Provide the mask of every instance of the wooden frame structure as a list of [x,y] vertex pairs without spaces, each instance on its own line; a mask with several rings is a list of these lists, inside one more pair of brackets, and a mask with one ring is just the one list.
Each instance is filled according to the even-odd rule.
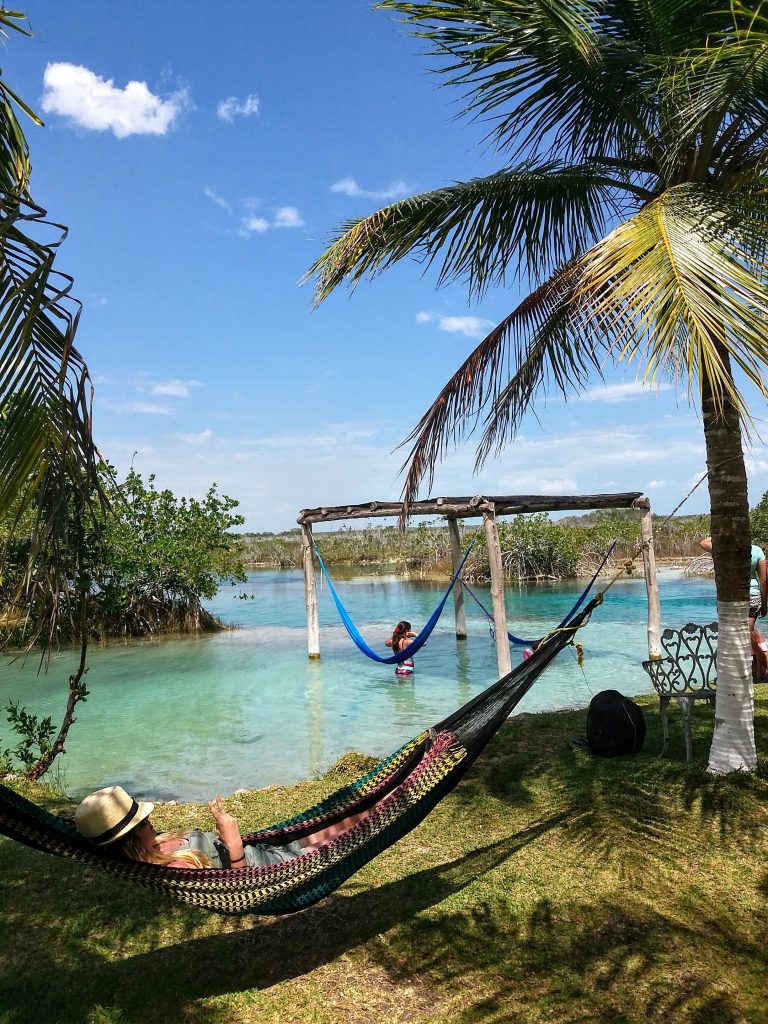
[[[490,581],[498,669],[500,678],[511,670],[511,662],[507,632],[502,558],[496,519],[500,516],[539,512],[589,511],[612,508],[638,508],[641,512],[641,536],[648,603],[648,644],[650,658],[660,657],[660,610],[653,544],[650,502],[640,491],[619,493],[572,496],[521,495],[503,496],[442,497],[412,502],[407,509],[408,518],[418,516],[445,517],[450,533],[453,572],[458,571],[462,556],[458,519],[482,518],[489,555]],[[362,504],[303,509],[296,520],[301,528],[305,598],[308,633],[308,654],[311,659],[320,658],[320,644],[316,581],[313,553],[313,524],[353,519],[384,517],[400,517],[403,511],[403,502],[374,501]],[[466,638],[466,624],[463,590],[458,586],[454,591],[455,629],[457,638]]]

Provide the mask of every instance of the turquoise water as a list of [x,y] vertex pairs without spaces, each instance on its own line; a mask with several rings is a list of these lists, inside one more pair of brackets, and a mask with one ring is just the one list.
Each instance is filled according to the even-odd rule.
[[[219,792],[289,783],[319,774],[349,749],[383,756],[472,697],[496,678],[495,646],[481,611],[467,599],[468,639],[459,643],[453,633],[453,609],[450,601],[428,644],[417,657],[415,676],[400,681],[392,669],[361,656],[344,631],[326,588],[319,592],[322,659],[308,661],[302,573],[298,571],[250,572],[247,585],[223,589],[208,607],[237,629],[216,635],[118,643],[91,649],[87,682],[92,696],[79,707],[62,764],[66,789],[74,798],[102,785],[120,783],[136,796],[199,801]],[[619,579],[580,636],[586,656],[582,671],[571,648],[566,649],[519,704],[517,713],[587,705],[593,693],[612,687],[631,695],[651,690],[640,663],[647,655],[645,586],[643,579]],[[438,601],[444,585],[380,575],[338,579],[340,596],[369,644],[387,654],[383,642],[398,619],[406,616],[418,631]],[[47,675],[37,675],[37,659],[0,658],[0,706],[19,699],[30,711],[60,722],[66,698],[66,679],[78,660],[72,651],[53,657]],[[573,603],[580,587],[572,583],[511,588],[506,595],[510,630],[522,636],[540,636],[558,623]],[[664,625],[711,621],[715,616],[714,586],[710,580],[688,580],[672,570],[659,575]],[[6,721],[0,721],[0,746],[14,740]],[[477,587],[478,596],[490,608],[489,590]],[[520,659],[519,649],[513,648],[513,664]]]

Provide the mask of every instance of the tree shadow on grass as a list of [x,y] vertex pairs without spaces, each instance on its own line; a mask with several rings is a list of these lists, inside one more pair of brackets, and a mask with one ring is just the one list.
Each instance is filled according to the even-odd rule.
[[[701,829],[735,847],[754,841],[755,807],[766,807],[766,772],[726,779],[707,777],[705,757],[711,735],[711,710],[694,716],[695,763],[687,766],[681,749],[659,760],[660,731],[651,707],[645,753],[633,758],[597,759],[570,744],[579,716],[553,715],[509,724],[451,798],[449,841],[461,826],[481,833],[485,816],[518,833],[453,860],[370,890],[371,867],[319,906],[286,918],[221,920],[77,867],[0,842],[0,940],[7,954],[0,958],[0,1019],[4,1024],[85,1021],[94,1005],[109,1006],[123,1022],[223,1019],[202,1002],[227,995],[225,1015],[242,993],[297,980],[364,945],[359,963],[374,963],[396,980],[424,979],[436,1001],[452,1004],[449,1020],[460,1022],[546,1019],[556,1024],[606,1024],[647,1018],[696,1024],[768,1020],[751,990],[766,987],[765,928],[752,922],[747,938],[740,908],[714,901],[700,878],[681,904],[659,883],[670,870],[686,864]],[[517,900],[496,880],[486,887],[481,879],[536,839],[558,837],[560,828],[590,879],[600,880],[603,865],[618,866],[627,894],[620,902],[596,892],[578,902]],[[768,699],[758,699],[757,748],[768,747]],[[40,905],[40,916],[20,918],[13,896],[23,888],[19,906]],[[721,986],[710,965],[717,964],[729,984]],[[648,984],[648,976],[667,978],[668,982]],[[532,809],[543,822],[529,826]],[[505,819],[488,802],[502,803]]]
[[585,720],[586,712],[559,712],[513,718],[493,741],[453,798],[468,812],[489,796],[513,808],[513,814],[532,806],[551,814],[566,812],[570,839],[581,845],[587,865],[621,861],[620,870],[628,882],[639,885],[670,863],[686,861],[691,845],[691,833],[704,829],[721,842],[749,848],[763,827],[762,811],[768,802],[768,760],[759,753],[768,750],[768,698],[761,695],[756,700],[755,736],[759,757],[758,772],[716,776],[707,773],[707,757],[714,724],[714,709],[703,702],[695,711],[693,722],[694,761],[686,763],[681,721],[679,741],[663,759],[658,754],[663,746],[657,704],[651,697],[645,704],[647,735],[643,751],[635,756],[608,758],[593,757],[585,747],[572,744]]
[[[269,987],[303,975],[402,923],[459,891],[561,822],[558,816],[442,865],[411,874],[402,880],[350,893],[354,882],[307,911],[279,918],[239,918],[230,930],[167,945],[158,929],[182,931],[186,920],[193,932],[210,919],[198,909],[173,907],[153,895],[105,879],[86,879],[95,885],[77,892],[77,913],[67,921],[68,884],[82,886],[82,868],[56,862],[48,872],[66,887],[51,891],[50,882],[40,879],[41,917],[25,924],[26,935],[36,950],[34,957],[5,957],[0,972],[0,1007],[4,1007],[3,1024],[38,1024],[42,1020],[84,1022],[95,1005],[107,1005],[120,1012],[120,1021],[166,1022],[181,1019],[181,1009],[207,997]],[[103,955],[129,949],[136,940],[143,942],[156,926],[156,949],[107,962]],[[2,913],[0,918],[7,936],[15,929],[11,914]],[[16,877],[3,878],[12,887],[28,884],[17,869]]]
[[[499,895],[456,913],[439,907],[372,950],[372,954],[393,980],[403,982],[416,976],[425,977],[446,1003],[455,1004],[449,1018],[455,1023],[545,1020],[553,1024],[616,1024],[620,1022],[655,1020],[666,1022],[684,1020],[690,1024],[740,1024],[767,1020],[763,995],[768,974],[763,953],[765,933],[749,941],[743,939],[739,911],[712,907],[708,894],[702,894],[695,928],[686,925],[662,906],[651,907],[639,892],[618,903],[597,897],[588,905],[575,905],[568,916],[544,897],[528,912],[513,909]],[[668,960],[678,950],[689,951],[679,960]]]

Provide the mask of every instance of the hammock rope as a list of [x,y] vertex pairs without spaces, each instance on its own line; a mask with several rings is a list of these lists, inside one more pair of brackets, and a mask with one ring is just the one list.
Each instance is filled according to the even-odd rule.
[[303,838],[352,814],[367,811],[362,820],[327,843],[292,860],[262,868],[188,870],[118,859],[119,855],[80,836],[70,820],[52,814],[0,784],[0,833],[38,851],[71,859],[192,905],[223,914],[280,914],[304,909],[329,894],[370,860],[413,829],[458,782],[543,671],[588,620],[599,601],[596,597],[582,611],[543,640],[532,656],[449,716],[398,749],[372,770],[307,811],[281,823],[243,837],[245,842],[282,844]]
[[[613,541],[606,552],[593,576],[574,604],[559,624],[555,629],[565,626],[576,613],[581,606],[593,587],[599,575],[616,546],[617,541]],[[491,636],[495,635],[493,629],[494,616],[486,607],[466,582],[462,578],[461,582],[462,586],[478,605],[491,623]],[[534,647],[541,642],[541,638],[534,640],[528,640],[520,638],[508,631],[507,635],[510,643],[517,646]]]
[[447,601],[461,573],[475,542],[474,539],[468,547],[456,572],[453,576],[445,593],[420,633],[401,652],[385,657],[380,655],[369,646],[356,627],[338,595],[316,544],[314,547],[322,572],[328,584],[334,602],[347,632],[360,651],[370,659],[385,665],[399,664],[415,655],[423,647],[437,624]]

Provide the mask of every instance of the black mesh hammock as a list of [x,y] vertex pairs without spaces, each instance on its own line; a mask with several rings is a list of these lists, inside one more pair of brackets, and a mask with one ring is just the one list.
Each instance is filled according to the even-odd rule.
[[599,594],[582,610],[541,642],[536,653],[444,720],[402,746],[372,770],[297,817],[243,837],[244,842],[282,844],[303,838],[352,814],[369,810],[362,820],[327,843],[287,862],[258,868],[188,870],[130,861],[80,836],[69,821],[48,812],[4,786],[0,786],[0,834],[48,854],[67,857],[193,905],[224,914],[282,914],[306,908],[330,893],[371,859],[412,830],[457,783],[540,674],[573,637],[603,598]]

